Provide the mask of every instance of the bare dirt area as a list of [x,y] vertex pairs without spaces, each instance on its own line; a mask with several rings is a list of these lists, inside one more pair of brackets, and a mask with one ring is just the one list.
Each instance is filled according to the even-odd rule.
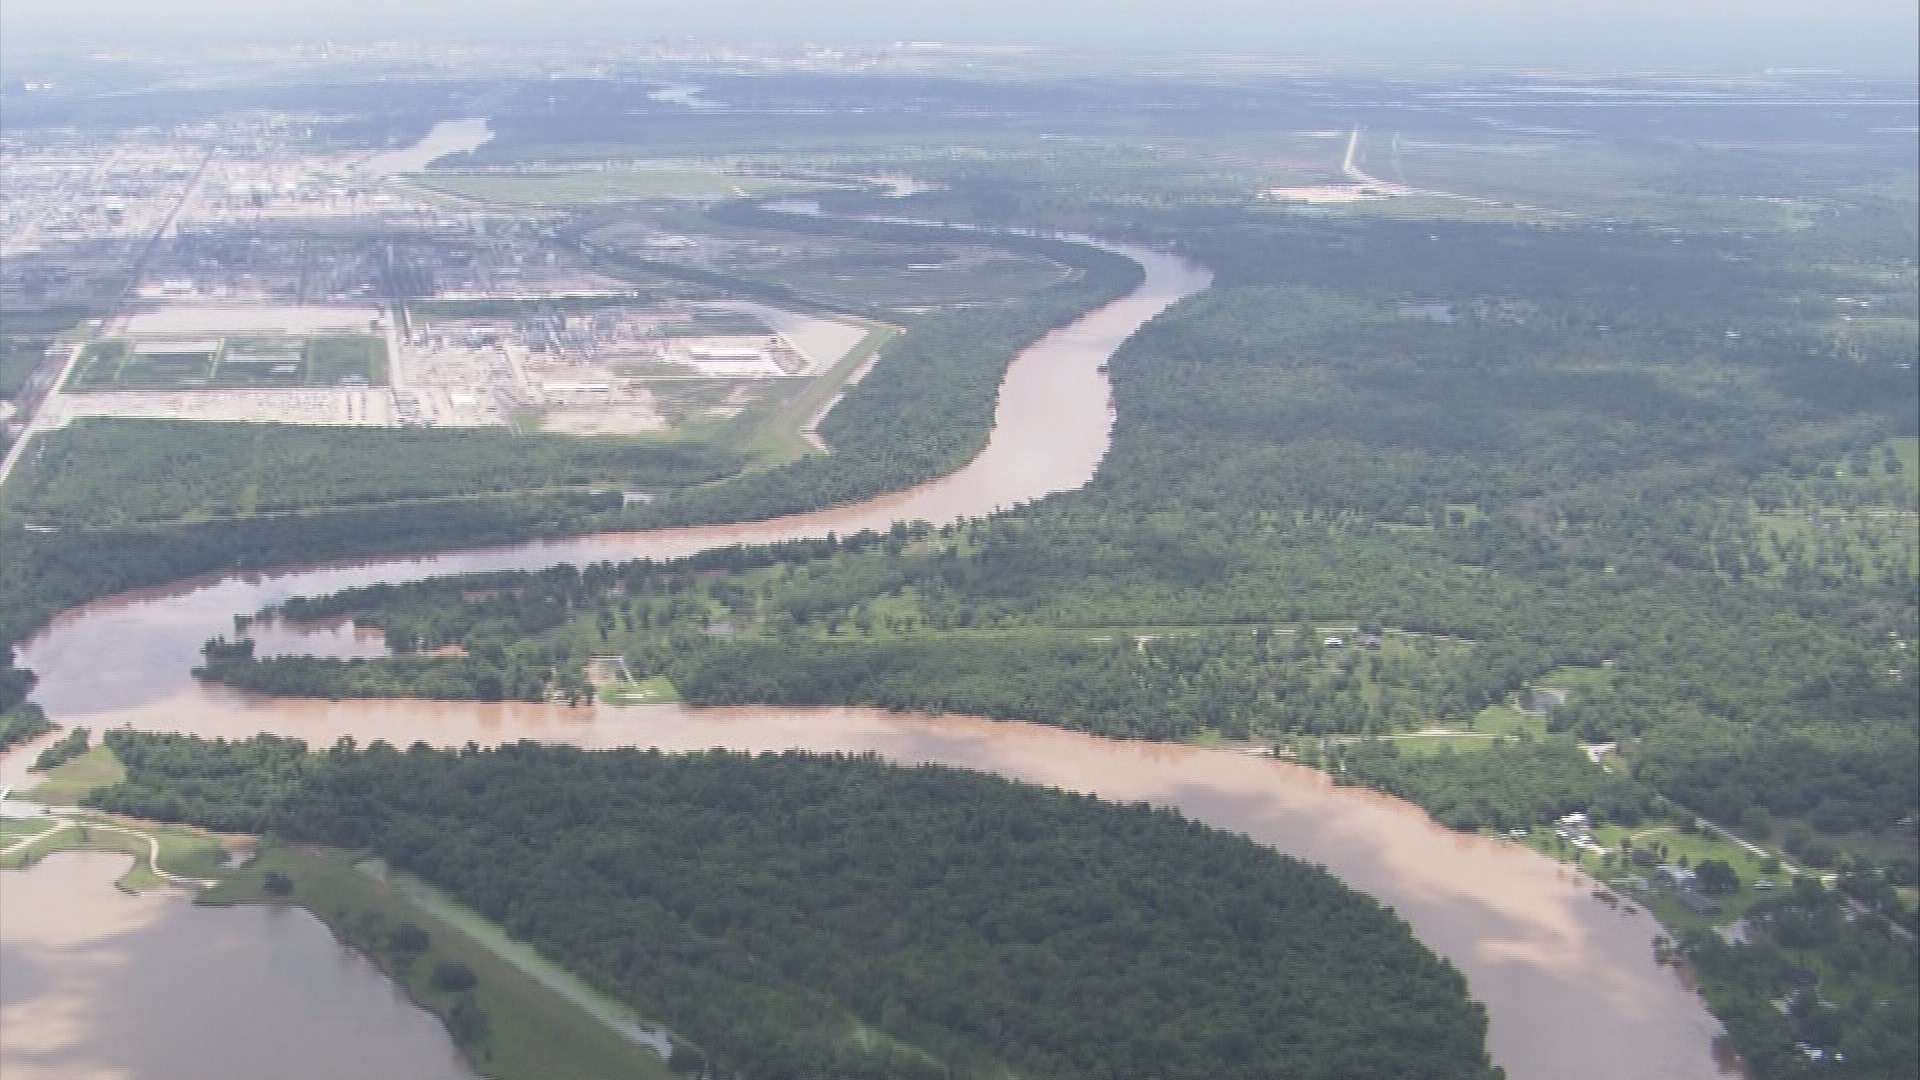
[[382,316],[379,308],[371,306],[346,306],[193,303],[169,304],[137,310],[118,320],[111,332],[132,337],[158,337],[180,335],[215,335],[245,333],[314,334],[335,333],[365,333]]
[[280,390],[119,391],[99,393],[62,393],[47,403],[46,428],[59,427],[82,417],[117,417],[239,422],[268,422],[327,426],[394,426],[396,422],[392,393],[384,388],[307,388]]
[[849,322],[796,313],[760,304],[742,302],[730,305],[731,309],[757,316],[774,329],[790,348],[801,355],[806,364],[798,374],[813,375],[821,374],[836,364],[863,340],[867,332],[866,328]]

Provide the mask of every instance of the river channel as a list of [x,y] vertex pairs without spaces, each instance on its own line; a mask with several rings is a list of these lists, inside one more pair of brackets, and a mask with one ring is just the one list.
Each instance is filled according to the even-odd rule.
[[[1005,508],[1085,484],[1104,455],[1112,422],[1103,362],[1142,322],[1210,283],[1206,271],[1166,254],[1124,247],[1148,271],[1141,289],[1039,342],[1016,358],[1003,384],[990,444],[973,462],[945,478],[854,506],[750,524],[633,533],[202,579],[106,599],[65,613],[23,647],[20,662],[42,677],[36,697],[62,723],[240,737],[267,730],[324,744],[339,736],[446,745],[530,738],[583,745],[875,752],[900,762],[942,762],[1118,799],[1159,802],[1319,864],[1398,910],[1424,942],[1462,969],[1491,1016],[1491,1052],[1514,1080],[1700,1080],[1721,1075],[1710,1048],[1719,1026],[1671,971],[1653,963],[1650,941],[1661,929],[1646,914],[1623,915],[1593,899],[1591,881],[1514,844],[1453,833],[1402,801],[1333,784],[1316,771],[1223,750],[1102,739],[1036,725],[844,708],[567,707],[415,701],[335,702],[255,697],[195,682],[188,674],[203,639],[232,629],[232,617],[292,596],[449,573],[686,554],[709,547],[884,528],[895,520],[949,521]],[[266,626],[258,636],[261,652],[373,653],[379,644],[344,628],[306,632]],[[175,1035],[209,1044],[250,1035],[223,1024]],[[0,784],[16,782],[31,747],[0,762]],[[245,979],[214,993],[245,1000],[251,991]]]

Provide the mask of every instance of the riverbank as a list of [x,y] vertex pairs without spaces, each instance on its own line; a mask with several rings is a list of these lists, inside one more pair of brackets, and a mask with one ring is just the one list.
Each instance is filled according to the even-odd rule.
[[[588,1080],[667,1080],[664,1035],[645,1036],[621,1010],[475,914],[427,890],[366,872],[363,857],[336,850],[275,845],[254,848],[246,862],[234,867],[231,853],[254,840],[56,806],[41,815],[0,819],[0,871],[28,872],[50,857],[76,853],[128,855],[134,857],[113,887],[130,896],[181,885],[196,889],[194,903],[218,907],[245,904],[297,905],[325,923],[337,939],[364,955],[417,1005],[439,1017],[476,1070],[497,1080],[537,1080],[558,1074]],[[430,974],[442,963],[463,965],[480,977],[466,1012],[456,1015],[464,996],[436,988]],[[425,928],[431,945],[413,955],[394,951],[386,934],[406,922]],[[96,786],[70,776],[50,780],[67,788]],[[285,892],[276,891],[274,875],[287,884]]]
[[[332,849],[268,844],[244,867],[231,872],[198,900],[210,907],[249,904],[298,905],[324,922],[338,940],[367,956],[416,1004],[439,1017],[474,1068],[494,1080],[538,1080],[558,1076],[588,1080],[665,1080],[672,1076],[659,1051],[624,1034],[605,1018],[534,974],[537,965],[512,957],[503,932],[485,941],[451,911],[424,904],[391,883],[355,867],[365,857]],[[434,985],[433,972],[442,965],[456,964],[470,970],[477,980],[469,993],[451,992]],[[405,923],[426,931],[426,949],[396,952],[390,934]],[[284,895],[269,889],[269,875],[280,875],[291,887]]]
[[11,1080],[123,1080],[127,1077],[275,1077],[279,1080],[337,1080],[341,1077],[406,1077],[410,1080],[474,1080],[432,1015],[402,999],[389,980],[359,954],[341,946],[323,924],[304,910],[276,907],[215,910],[195,905],[181,888],[154,888],[135,894],[111,887],[133,859],[127,854],[82,850],[60,852],[27,871],[0,871],[0,1072]]

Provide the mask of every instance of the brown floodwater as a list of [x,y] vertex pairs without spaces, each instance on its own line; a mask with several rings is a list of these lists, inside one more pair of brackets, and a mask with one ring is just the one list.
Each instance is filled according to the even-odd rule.
[[29,872],[0,872],[0,1073],[7,1080],[332,1080],[474,1080],[435,1017],[413,1004],[371,962],[336,941],[325,926],[303,909],[254,906],[226,909],[195,907],[185,893],[170,889],[129,896],[110,885],[129,865],[125,855],[77,852],[51,856]]
[[[1516,845],[1452,833],[1402,801],[1333,784],[1316,771],[1228,751],[1101,739],[1037,725],[835,708],[567,707],[525,704],[267,699],[196,683],[188,674],[204,638],[232,630],[232,617],[293,596],[449,573],[691,553],[709,547],[884,528],[896,520],[948,521],[991,512],[1086,484],[1106,450],[1111,421],[1102,362],[1143,321],[1209,282],[1206,272],[1165,254],[1124,248],[1149,271],[1142,290],[1043,340],[1015,361],[1004,382],[989,447],[951,476],[856,506],[749,524],[622,534],[197,580],[102,600],[65,613],[23,647],[21,660],[43,679],[35,696],[61,722],[241,737],[268,730],[323,745],[340,736],[451,745],[534,739],[583,745],[874,752],[900,762],[942,762],[1118,799],[1159,802],[1319,864],[1406,916],[1422,940],[1461,968],[1490,1013],[1492,1054],[1515,1080],[1700,1080],[1721,1075],[1711,1050],[1719,1026],[1670,970],[1654,965],[1650,942],[1660,929],[1646,914],[1624,916],[1591,897],[1592,882]],[[362,653],[379,649],[349,627],[303,628],[274,625],[259,630],[261,652]],[[0,784],[14,782],[32,749],[0,761]]]

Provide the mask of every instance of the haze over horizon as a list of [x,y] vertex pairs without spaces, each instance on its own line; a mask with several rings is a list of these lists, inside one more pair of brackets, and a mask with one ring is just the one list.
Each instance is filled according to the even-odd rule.
[[1778,68],[1834,69],[1863,74],[1911,74],[1919,70],[1920,10],[1900,0],[1761,0],[1746,4],[1709,0],[1664,4],[1643,0],[1364,0],[1336,5],[1276,4],[1247,0],[1199,0],[1174,6],[1162,0],[1062,0],[1045,6],[990,0],[964,8],[910,1],[826,0],[799,8],[774,8],[748,0],[718,0],[697,6],[647,0],[612,5],[600,0],[421,0],[400,4],[355,0],[295,0],[275,5],[242,4],[231,0],[180,0],[163,6],[129,0],[9,0],[0,21],[0,47],[10,51],[399,39],[451,42],[684,39],[857,45],[912,41],[1163,51],[1224,51],[1335,59],[1590,68],[1744,71]]

